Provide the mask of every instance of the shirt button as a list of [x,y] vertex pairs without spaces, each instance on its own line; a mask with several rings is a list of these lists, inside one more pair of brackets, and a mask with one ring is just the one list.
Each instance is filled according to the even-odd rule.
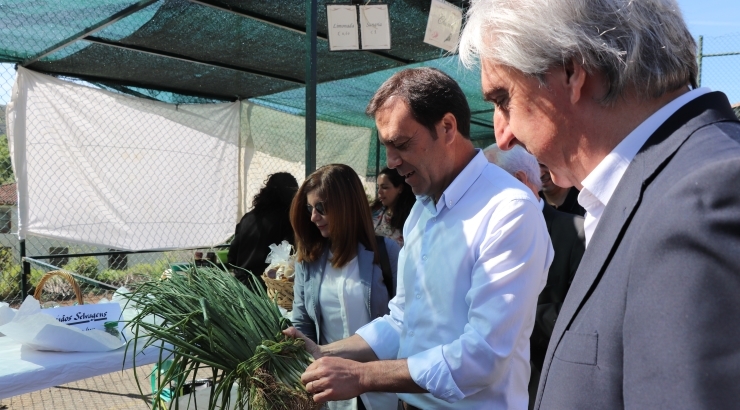
[[449,201],[449,206],[453,206],[453,201]]
[[432,222],[436,222],[436,217],[432,217],[434,218],[431,218]]
[[408,335],[410,336],[414,336],[414,331],[409,331]]
[[421,297],[421,295],[417,293],[416,295],[416,299],[420,299]]
[[422,258],[425,262],[428,258],[427,255],[423,255]]

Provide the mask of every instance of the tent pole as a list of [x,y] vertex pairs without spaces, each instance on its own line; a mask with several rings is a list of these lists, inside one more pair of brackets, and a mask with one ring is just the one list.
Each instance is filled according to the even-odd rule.
[[316,93],[317,71],[317,0],[306,0],[306,77],[305,81],[306,85],[305,92],[305,132],[306,144],[305,167],[305,173],[307,178],[316,168]]
[[379,176],[380,168],[380,141],[377,134],[377,130],[372,134],[375,140],[376,145],[375,160],[375,173],[376,179],[375,188],[375,197],[377,200],[377,195],[378,185],[377,180]]

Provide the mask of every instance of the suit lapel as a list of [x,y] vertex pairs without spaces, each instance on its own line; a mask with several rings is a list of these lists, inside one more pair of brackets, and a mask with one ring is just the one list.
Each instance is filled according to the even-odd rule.
[[320,295],[320,288],[328,260],[329,248],[327,247],[316,262],[315,275],[311,281],[311,293],[313,296],[313,311],[316,324],[317,343],[320,339],[320,301],[319,303]]
[[618,247],[631,219],[639,206],[645,188],[666,164],[690,135],[700,127],[719,121],[726,121],[735,119],[725,95],[717,92],[702,95],[681,108],[659,127],[640,150],[627,169],[605,209],[576,273],[557,320],[548,349],[543,368],[540,390],[544,387],[554,351],[577,314],[595,288]]

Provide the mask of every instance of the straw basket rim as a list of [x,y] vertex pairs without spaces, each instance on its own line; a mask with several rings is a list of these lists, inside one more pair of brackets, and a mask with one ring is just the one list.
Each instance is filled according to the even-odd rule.
[[45,274],[40,280],[37,286],[33,296],[35,299],[40,301],[40,299],[45,283],[50,279],[55,276],[59,276],[68,281],[72,287],[75,293],[78,305],[83,305],[83,298],[82,293],[80,287],[74,277],[70,273],[62,271],[50,271]]
[[271,278],[263,274],[261,277],[267,288],[267,293],[270,299],[276,299],[279,306],[287,310],[292,310],[293,296],[293,289],[294,281]]

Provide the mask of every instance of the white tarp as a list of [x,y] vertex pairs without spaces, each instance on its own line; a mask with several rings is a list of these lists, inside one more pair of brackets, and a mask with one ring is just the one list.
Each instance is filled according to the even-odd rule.
[[[240,167],[244,181],[241,185],[243,190],[241,197],[241,214],[250,209],[254,195],[258,193],[269,175],[276,172],[288,172],[295,175],[300,185],[304,179],[305,169],[305,117],[286,113],[245,101],[242,105],[241,123],[242,146]],[[364,182],[367,172],[368,152],[373,131],[368,127],[347,126],[319,120],[316,126],[316,167],[334,163],[340,163],[348,165],[354,169]],[[374,189],[374,178],[371,184],[365,184],[368,194],[373,195]]]
[[7,108],[8,136],[18,192],[20,238],[32,235],[125,250],[166,249],[215,245],[224,241],[233,233],[238,204],[239,102],[201,105],[173,105],[120,95],[59,80],[19,67],[11,101]]

